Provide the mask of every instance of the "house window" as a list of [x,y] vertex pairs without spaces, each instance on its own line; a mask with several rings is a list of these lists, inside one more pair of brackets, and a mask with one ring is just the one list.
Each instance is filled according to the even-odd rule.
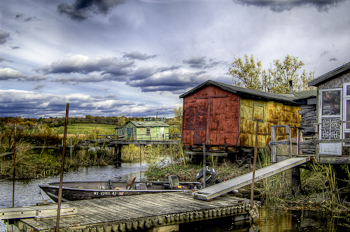
[[341,103],[341,97],[340,95],[341,91],[339,90],[334,90],[330,91],[323,91],[322,94],[322,115],[340,115]]
[[146,128],[146,136],[150,136],[151,135],[150,130],[150,128]]

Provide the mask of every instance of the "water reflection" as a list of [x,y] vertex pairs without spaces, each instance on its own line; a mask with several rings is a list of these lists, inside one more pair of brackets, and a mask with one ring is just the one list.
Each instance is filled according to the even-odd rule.
[[234,217],[229,217],[189,223],[180,225],[180,231],[196,231],[207,232],[211,231],[220,232],[228,231],[243,232],[243,231],[250,232],[304,232],[343,232],[350,231],[350,223],[347,218],[339,218],[328,215],[323,211],[303,211],[281,210],[269,210],[265,208],[261,208],[259,211],[260,216],[259,220],[257,220],[251,225],[249,221],[241,221],[235,222]]

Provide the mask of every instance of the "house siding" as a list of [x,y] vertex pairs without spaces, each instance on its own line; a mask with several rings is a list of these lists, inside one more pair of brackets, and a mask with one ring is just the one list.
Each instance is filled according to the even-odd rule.
[[[125,139],[142,140],[156,140],[169,139],[169,126],[151,126],[139,127],[135,126],[132,122],[128,122],[125,126],[124,133],[124,137]],[[164,128],[164,134],[163,138],[161,138],[161,128]],[[150,128],[150,135],[146,135],[147,129],[148,128]],[[132,134],[130,135],[131,130],[132,130]],[[129,129],[129,134],[128,132]]]

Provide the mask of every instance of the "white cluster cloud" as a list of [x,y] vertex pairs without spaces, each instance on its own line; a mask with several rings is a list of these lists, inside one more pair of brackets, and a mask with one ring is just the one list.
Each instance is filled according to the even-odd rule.
[[25,81],[40,81],[48,79],[46,76],[38,75],[26,75],[22,73],[19,71],[9,68],[2,68],[4,69],[0,69],[0,81],[8,80]]

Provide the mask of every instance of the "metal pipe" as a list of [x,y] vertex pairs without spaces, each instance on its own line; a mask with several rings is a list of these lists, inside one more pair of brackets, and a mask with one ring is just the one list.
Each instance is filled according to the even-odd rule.
[[15,123],[14,138],[14,150],[13,165],[13,190],[12,203],[12,207],[14,207],[15,195],[15,177],[16,161],[16,125]]
[[66,142],[67,134],[68,116],[69,109],[69,105],[67,102],[66,108],[66,112],[65,125],[63,142],[62,153],[61,174],[60,172],[60,183],[59,187],[58,202],[57,216],[56,227],[56,232],[59,232],[60,211],[61,207],[62,195],[63,175],[64,170],[65,152]]

